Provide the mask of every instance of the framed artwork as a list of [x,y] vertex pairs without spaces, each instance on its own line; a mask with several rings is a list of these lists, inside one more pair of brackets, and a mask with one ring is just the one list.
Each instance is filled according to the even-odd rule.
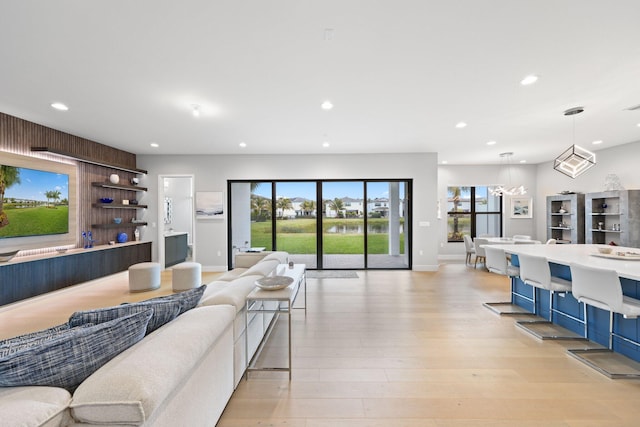
[[512,197],[510,200],[510,208],[511,218],[532,218],[532,198],[524,197]]
[[219,191],[209,191],[207,192],[196,192],[195,205],[196,219],[225,219],[224,201],[223,192]]

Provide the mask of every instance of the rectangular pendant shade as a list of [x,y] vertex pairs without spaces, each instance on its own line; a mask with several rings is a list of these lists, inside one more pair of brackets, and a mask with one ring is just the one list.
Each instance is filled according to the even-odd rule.
[[554,164],[554,169],[572,178],[575,178],[596,164],[596,155],[593,153],[583,148],[576,145],[572,145],[555,159]]

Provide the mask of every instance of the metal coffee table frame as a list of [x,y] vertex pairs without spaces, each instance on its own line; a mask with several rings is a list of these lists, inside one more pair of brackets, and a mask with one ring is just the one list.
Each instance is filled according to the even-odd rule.
[[[294,264],[293,268],[289,268],[288,264],[281,264],[276,269],[276,274],[293,278],[293,283],[284,289],[274,290],[267,290],[257,287],[246,297],[245,330],[245,344],[246,354],[249,354],[249,342],[248,324],[251,313],[274,313],[266,332],[257,348],[255,353],[248,361],[245,373],[245,379],[248,379],[248,373],[258,371],[281,371],[289,373],[289,380],[291,380],[292,374],[292,349],[291,312],[295,309],[303,309],[306,316],[307,297],[306,274],[306,264]],[[281,314],[286,314],[288,318],[288,367],[256,367],[255,365]],[[293,307],[301,285],[304,286],[304,305],[301,307]],[[263,303],[260,308],[256,308],[258,302],[268,302],[273,301],[278,302],[277,309],[265,309]]]

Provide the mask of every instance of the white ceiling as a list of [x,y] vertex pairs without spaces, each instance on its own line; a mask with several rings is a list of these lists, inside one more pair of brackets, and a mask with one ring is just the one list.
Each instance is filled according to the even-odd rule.
[[[624,110],[640,103],[640,0],[449,0],[445,1],[411,0],[108,0],[3,0],[0,13],[0,111],[138,154],[270,154],[436,152],[451,164],[500,163],[499,152],[514,151],[513,162],[539,163],[551,160],[573,143],[595,150],[640,140],[640,111]],[[584,105],[585,113],[565,118],[564,109]],[[521,87],[520,80],[528,74],[539,75],[538,83]],[[53,110],[49,104],[62,101],[71,108],[66,113]],[[201,105],[202,116],[191,116],[191,104]],[[319,107],[328,98],[336,106],[329,112]],[[460,120],[469,124],[464,130],[454,127]],[[334,30],[327,41],[326,29]],[[591,141],[604,140],[596,147]]]

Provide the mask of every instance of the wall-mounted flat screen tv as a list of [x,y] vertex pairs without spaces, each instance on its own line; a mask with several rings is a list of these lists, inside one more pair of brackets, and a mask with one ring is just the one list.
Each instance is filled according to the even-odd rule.
[[61,173],[2,164],[0,162],[0,239],[16,237],[39,236],[69,233],[69,175]]

